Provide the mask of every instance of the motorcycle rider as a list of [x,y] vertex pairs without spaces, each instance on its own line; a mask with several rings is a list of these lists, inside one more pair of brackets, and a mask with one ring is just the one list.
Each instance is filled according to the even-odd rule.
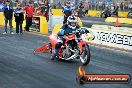
[[77,29],[81,28],[80,27],[77,22],[77,18],[74,16],[69,16],[67,20],[67,23],[64,25],[62,27],[58,33],[57,36],[58,34],[58,40],[55,46],[54,54],[52,58],[52,59],[56,59],[54,58],[58,57],[58,53],[65,40],[64,36],[66,35],[64,34],[74,33]]
[[[66,34],[71,34],[76,33],[77,34],[80,32],[78,31],[82,31],[79,33],[89,33],[89,31],[83,28],[80,28],[79,24],[78,26],[78,22],[76,16],[72,16],[74,15],[70,16],[69,16],[67,20],[67,23],[61,27],[61,28],[57,35],[58,35],[58,39],[56,45],[55,44],[55,49],[51,59],[53,60],[57,58],[59,58],[58,53],[61,47],[64,43],[65,41]],[[80,35],[76,35],[76,37],[80,38]]]

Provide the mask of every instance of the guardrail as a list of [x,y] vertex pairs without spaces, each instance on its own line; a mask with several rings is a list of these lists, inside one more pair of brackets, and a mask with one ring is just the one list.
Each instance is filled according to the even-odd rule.
[[[126,24],[132,24],[132,19],[128,18],[118,18],[119,23]],[[105,22],[116,22],[117,20],[117,18],[115,17],[109,17],[107,18],[106,18]]]
[[[89,16],[100,17],[102,11],[90,10],[89,10],[87,15]],[[124,17],[127,18],[128,12],[118,12],[118,16],[120,17]]]
[[[102,11],[90,10],[89,10],[87,15],[90,16],[96,17],[100,17]],[[63,15],[62,10],[63,9],[53,9],[51,10],[53,14],[54,15],[58,15],[62,16]],[[125,17],[126,18],[128,14],[128,12],[123,12],[119,11],[118,14],[119,17]]]

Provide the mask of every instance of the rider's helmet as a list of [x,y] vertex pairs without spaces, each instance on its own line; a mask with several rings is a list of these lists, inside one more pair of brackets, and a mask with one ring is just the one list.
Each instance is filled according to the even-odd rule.
[[77,25],[77,17],[75,16],[69,16],[67,19],[67,24],[71,29],[75,29]]

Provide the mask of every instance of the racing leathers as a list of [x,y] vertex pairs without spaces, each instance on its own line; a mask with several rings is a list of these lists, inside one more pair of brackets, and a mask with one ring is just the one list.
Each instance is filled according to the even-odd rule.
[[75,29],[70,28],[66,23],[65,26],[64,24],[58,33],[58,40],[55,46],[55,48],[54,52],[55,56],[58,56],[58,53],[62,45],[64,44],[65,40],[64,35],[67,34],[76,32],[76,29],[77,31],[80,27],[78,24]]

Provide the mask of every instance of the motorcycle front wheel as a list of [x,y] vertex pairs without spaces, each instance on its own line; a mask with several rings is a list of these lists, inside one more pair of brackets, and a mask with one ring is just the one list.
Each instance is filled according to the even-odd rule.
[[80,59],[82,63],[82,64],[86,66],[88,63],[89,65],[90,59],[90,50],[89,45],[85,45],[84,47],[83,45],[83,51],[81,55],[80,54]]

